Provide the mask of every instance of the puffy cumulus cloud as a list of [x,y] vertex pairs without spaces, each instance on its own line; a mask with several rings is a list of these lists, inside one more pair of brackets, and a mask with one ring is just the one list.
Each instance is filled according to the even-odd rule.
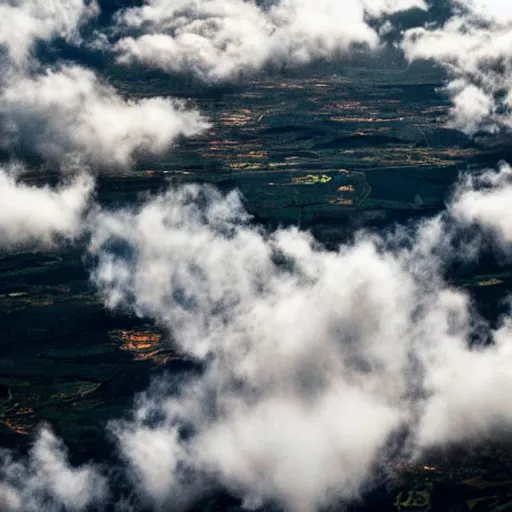
[[90,510],[91,507],[105,502],[108,492],[106,479],[91,465],[86,465],[76,468],[70,465],[67,459],[67,454],[64,446],[48,428],[42,428],[39,433],[35,442],[27,458],[23,460],[14,460],[10,454],[6,452],[0,454],[0,508],[7,512],[31,512],[67,510],[78,511]]
[[[247,508],[272,503],[297,511],[315,510],[334,501],[356,499],[377,466],[385,461],[386,446],[396,433],[409,432],[401,447],[401,456],[411,456],[431,446],[485,439],[512,422],[512,412],[506,399],[512,387],[512,333],[509,315],[495,331],[476,315],[469,294],[445,282],[443,270],[457,252],[468,224],[494,230],[501,243],[509,245],[509,232],[495,210],[507,211],[507,197],[512,191],[509,168],[462,181],[447,211],[410,231],[399,230],[385,238],[362,233],[352,243],[330,252],[319,246],[309,234],[293,228],[268,233],[252,225],[236,192],[223,196],[213,188],[195,186],[173,189],[135,209],[98,213],[92,231],[90,251],[98,261],[93,277],[108,307],[124,309],[156,321],[168,331],[181,351],[203,362],[204,372],[181,382],[160,382],[138,399],[132,419],[111,424],[135,487],[156,509],[170,503],[185,507],[192,500],[219,486],[242,498]],[[464,240],[464,258],[477,253],[480,237]],[[487,336],[494,338],[494,344],[485,347]]]
[[423,0],[361,0],[361,3],[364,8],[365,12],[372,16],[377,17],[387,14],[392,14],[397,12],[404,11],[414,8],[425,10],[429,9],[427,3]]
[[[137,156],[163,153],[169,150],[178,137],[195,135],[207,127],[208,123],[196,110],[188,108],[183,102],[161,97],[138,100],[123,99],[114,88],[100,80],[96,74],[82,67],[69,65],[39,73],[32,73],[11,67],[4,77],[0,89],[0,147],[21,157],[36,155],[63,171],[71,164],[82,169],[84,163],[94,165],[97,170],[112,169],[130,165]],[[53,247],[60,242],[73,240],[84,232],[84,216],[89,207],[95,181],[82,171],[56,188],[31,186],[16,180],[16,173],[0,167],[0,248]]]
[[31,51],[36,41],[46,41],[59,37],[69,40],[76,39],[80,25],[98,13],[98,7],[94,0],[7,0],[0,5],[0,48],[5,48],[11,60],[18,66],[26,64],[29,59]]
[[512,361],[512,326],[509,315],[499,329],[493,333],[495,345],[491,347],[466,350],[460,343],[442,346],[440,351],[431,354],[425,385],[431,395],[425,406],[418,428],[418,437],[423,445],[435,445],[446,446],[453,442],[472,442],[502,436],[512,424],[512,411],[504,398],[512,391],[512,380],[510,376]]
[[512,121],[512,9],[509,3],[491,0],[470,1],[457,2],[460,7],[457,13],[442,26],[433,26],[411,29],[405,33],[401,45],[409,60],[430,59],[444,67],[452,79],[445,90],[454,102],[451,125],[471,135],[480,130],[495,131],[500,128],[510,129]]
[[485,18],[500,22],[509,21],[512,19],[512,6],[502,0],[459,0],[459,6],[472,11],[476,15]]
[[[184,352],[204,360],[214,357],[203,379],[185,386],[179,398],[164,402],[165,426],[143,429],[151,417],[151,404],[138,429],[116,427],[123,449],[145,491],[160,502],[183,492],[188,472],[196,479],[212,479],[244,497],[249,506],[276,500],[296,510],[313,510],[337,496],[354,499],[390,433],[407,418],[401,402],[409,362],[401,346],[410,312],[410,278],[403,279],[399,265],[368,241],[333,255],[315,248],[312,238],[295,230],[281,231],[269,236],[240,222],[245,217],[237,194],[223,198],[212,189],[190,187],[161,196],[135,214],[125,212],[99,219],[90,250],[101,258],[95,279],[110,306],[130,307],[168,327]],[[180,429],[189,424],[195,433],[188,441],[181,442]],[[122,254],[107,250],[110,244],[121,248]],[[154,479],[155,468],[164,469],[159,480]],[[382,381],[387,381],[389,394],[381,392]],[[158,465],[146,463],[158,456]],[[167,444],[165,454],[156,447]],[[360,300],[352,302],[353,293]],[[402,311],[403,317],[392,312]]]
[[13,173],[0,169],[0,248],[5,249],[25,247],[53,247],[57,242],[65,240],[73,240],[83,232],[83,220],[89,206],[94,186],[94,180],[85,174],[80,174],[67,183],[56,188],[32,186],[17,181]]
[[458,218],[459,222],[470,223],[477,223],[495,235],[495,240],[506,249],[512,242],[512,222],[509,216],[505,213],[512,200],[512,168],[507,163],[502,163],[498,172],[490,170],[482,174],[465,176],[461,190],[456,196],[452,208],[452,214]]
[[452,80],[445,90],[452,98],[453,102],[453,107],[451,111],[451,118],[448,123],[448,127],[460,130],[468,134],[473,134],[480,130],[484,130],[492,133],[499,131],[501,122],[496,114],[496,107],[492,93],[486,91],[481,88],[462,79]]
[[[291,228],[268,232],[252,224],[237,192],[224,195],[209,186],[176,187],[133,208],[110,211],[95,209],[89,214],[90,252],[95,260],[94,280],[108,307],[122,309],[153,320],[165,328],[182,352],[200,361],[203,369],[180,379],[162,379],[137,398],[132,416],[109,426],[126,464],[126,473],[112,472],[111,488],[135,488],[141,501],[137,506],[121,500],[116,507],[182,510],[220,488],[241,498],[248,509],[268,503],[299,511],[317,510],[334,502],[356,500],[381,464],[391,462],[388,447],[391,442],[399,458],[417,456],[430,447],[488,439],[512,425],[512,411],[506,399],[512,388],[512,315],[508,313],[494,330],[479,317],[468,293],[446,282],[444,270],[460,252],[467,260],[478,254],[481,239],[475,231],[491,232],[502,248],[510,251],[511,229],[505,217],[512,188],[510,167],[503,164],[499,170],[463,178],[445,212],[416,226],[380,236],[360,232],[352,242],[330,252],[318,244],[310,234]],[[43,502],[48,510],[81,510],[106,504],[107,483],[93,466],[71,467],[61,444],[46,430],[42,430],[28,459],[19,461],[5,453],[0,472],[0,503],[9,510],[39,510]]]
[[143,6],[123,10],[117,17],[117,31],[121,36],[115,44],[114,49],[121,63],[137,62],[171,72],[192,72],[207,80],[225,80],[260,69],[268,64],[303,64],[317,58],[328,58],[347,51],[353,44],[363,44],[374,48],[378,43],[378,35],[366,22],[366,13],[376,16],[413,7],[425,7],[423,0],[349,0],[342,2],[335,0],[322,0],[314,2],[307,0],[284,0],[259,4],[253,1],[235,0],[181,0],[170,2],[163,0],[148,0]]
[[[504,399],[512,390],[512,316],[507,314],[495,331],[475,314],[469,294],[448,284],[442,274],[469,225],[492,232],[500,246],[510,251],[512,229],[505,214],[512,194],[511,168],[504,164],[497,170],[462,179],[446,212],[409,230],[399,230],[385,237],[361,233],[352,242],[330,252],[319,245],[310,234],[291,228],[269,233],[252,224],[237,192],[223,195],[211,187],[187,186],[153,197],[136,208],[113,211],[94,210],[89,214],[90,252],[97,260],[93,278],[109,308],[122,308],[153,320],[166,328],[183,353],[202,361],[203,371],[180,381],[161,380],[138,397],[132,418],[110,424],[127,467],[126,477],[149,507],[183,509],[199,497],[220,488],[242,498],[246,508],[272,503],[299,511],[317,510],[337,500],[354,501],[386,456],[386,447],[396,434],[408,433],[399,452],[401,457],[412,456],[431,446],[484,439],[512,424],[512,411]],[[55,510],[87,510],[108,502],[106,480],[95,466],[71,467],[62,444],[46,429],[42,429],[27,459],[16,459],[4,452],[0,469],[0,504],[8,511]],[[47,240],[76,233],[92,184],[84,177],[60,190],[34,189],[3,175],[2,180],[3,203],[23,204],[23,212],[0,223],[12,231],[1,240]],[[480,239],[469,237],[464,248],[477,246]],[[482,343],[489,335],[495,340],[490,347]],[[35,211],[26,214],[29,203]]]
[[0,4],[0,53],[2,74],[0,81],[0,147],[20,158],[35,154],[57,167],[65,166],[71,160],[77,160],[100,168],[129,166],[136,156],[165,153],[179,136],[191,136],[200,132],[209,125],[196,110],[187,108],[184,102],[162,97],[131,100],[122,98],[113,87],[101,80],[93,71],[71,64],[58,66],[54,69],[45,69],[31,55],[37,41],[50,41],[57,38],[77,41],[80,27],[99,11],[95,0],[9,0]]
[[100,167],[129,165],[134,157],[141,154],[156,154],[165,152],[179,136],[193,136],[209,126],[206,121],[196,110],[186,108],[183,102],[161,97],[137,100],[127,100],[118,95],[114,88],[103,82],[91,71],[78,66],[65,66],[55,70],[48,70],[40,75],[28,76],[15,74],[9,77],[0,94],[0,115],[3,119],[2,140],[3,147],[14,148],[20,145],[59,165],[74,155],[86,162]]

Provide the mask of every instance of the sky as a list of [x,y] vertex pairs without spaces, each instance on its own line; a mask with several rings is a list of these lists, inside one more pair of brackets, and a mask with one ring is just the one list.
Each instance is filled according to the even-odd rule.
[[[205,372],[178,383],[162,377],[136,397],[128,417],[111,421],[105,433],[115,441],[116,469],[93,464],[72,466],[67,448],[48,425],[41,425],[26,457],[3,449],[0,458],[0,509],[9,511],[103,510],[108,503],[115,511],[184,510],[202,496],[221,489],[241,499],[248,510],[271,504],[296,512],[313,512],[334,503],[356,501],[390,458],[386,446],[400,436],[399,458],[415,462],[429,449],[491,439],[512,425],[512,410],[507,403],[512,387],[512,314],[509,310],[494,327],[480,317],[469,294],[446,280],[446,269],[452,264],[472,264],[490,245],[504,261],[512,254],[512,221],[507,213],[512,200],[512,168],[506,163],[460,177],[442,213],[382,235],[361,231],[350,241],[330,251],[320,246],[310,233],[293,226],[269,231],[253,223],[238,191],[223,193],[207,184],[172,187],[133,206],[105,209],[94,198],[97,174],[132,169],[139,159],[168,153],[181,137],[193,137],[215,126],[195,106],[173,97],[128,99],[94,69],[70,60],[49,63],[39,57],[38,48],[62,42],[83,52],[103,52],[119,67],[141,66],[170,74],[193,74],[206,88],[217,83],[238,83],[271,66],[299,66],[321,59],[339,59],[363,46],[371,53],[383,47],[377,23],[404,9],[429,10],[429,4],[420,0],[280,0],[256,3],[242,0],[147,1],[140,6],[117,10],[107,26],[98,23],[101,8],[92,0],[12,0],[0,5],[0,148],[14,157],[0,167],[0,246],[3,251],[34,250],[57,251],[73,243],[95,262],[89,276],[106,309],[131,313],[163,328],[183,353],[203,363]],[[512,18],[505,2],[459,0],[446,20],[402,31],[396,45],[408,61],[428,60],[446,70],[444,90],[452,102],[449,126],[467,134],[508,132],[511,128]],[[26,184],[20,177],[27,166],[18,148],[27,148],[61,176],[55,187]],[[121,254],[112,250],[114,240],[131,249]],[[118,487],[130,489],[127,497],[114,495]]]

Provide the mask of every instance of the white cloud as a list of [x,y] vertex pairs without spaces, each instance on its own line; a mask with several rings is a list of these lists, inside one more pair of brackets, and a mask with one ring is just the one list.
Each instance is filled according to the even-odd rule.
[[0,477],[2,481],[0,488],[0,503],[6,512],[32,512],[66,510],[81,511],[90,509],[88,507],[105,502],[108,490],[105,478],[101,475],[90,465],[86,465],[76,468],[69,464],[65,448],[50,430],[43,427],[40,431],[26,460],[14,461],[8,453],[3,452],[0,463]]
[[0,5],[0,50],[7,51],[0,63],[3,72],[0,81],[0,147],[13,152],[19,159],[36,154],[56,167],[63,167],[71,160],[101,168],[130,166],[137,156],[165,153],[180,136],[193,136],[209,126],[205,119],[193,108],[187,108],[183,101],[160,97],[132,100],[121,97],[114,88],[100,79],[93,71],[71,64],[57,66],[53,69],[43,69],[32,55],[36,42],[61,38],[78,43],[78,33],[81,26],[98,12],[96,1],[76,0],[11,0]]
[[[401,397],[406,393],[408,322],[412,309],[413,282],[393,257],[379,252],[371,240],[331,253],[315,248],[311,236],[289,229],[269,235],[243,224],[245,215],[236,193],[223,198],[211,188],[187,187],[153,200],[137,212],[99,215],[90,250],[101,259],[95,280],[110,306],[129,307],[167,327],[182,350],[206,361],[213,359],[202,379],[185,383],[178,398],[166,397],[155,407],[150,398],[141,407],[135,424],[115,427],[124,455],[131,462],[145,493],[160,502],[177,492],[186,493],[182,472],[195,474],[194,485],[221,484],[253,505],[276,501],[295,510],[313,510],[338,497],[353,500],[366,480],[389,435],[409,417]],[[154,429],[145,421],[156,407],[165,417],[164,424]],[[188,442],[181,442],[177,428],[189,424],[195,433]],[[127,257],[107,250],[112,242],[123,242]],[[159,454],[160,479],[154,480],[155,465],[148,453]]]
[[444,89],[452,98],[454,106],[451,111],[451,118],[448,124],[448,127],[460,130],[471,135],[480,129],[484,129],[490,132],[499,131],[499,124],[496,115],[494,99],[492,93],[488,93],[475,85],[469,84],[462,79],[453,81]]
[[409,9],[416,8],[424,10],[428,10],[428,6],[424,0],[361,0],[361,3],[367,13],[373,16],[378,17],[384,14],[391,14],[402,11],[405,11]]
[[335,0],[322,0],[314,2],[307,0],[282,0],[259,8],[254,2],[239,0],[190,1],[180,0],[170,3],[163,0],[149,0],[141,7],[127,9],[118,15],[118,30],[122,36],[115,44],[119,62],[128,63],[133,61],[172,72],[182,71],[195,73],[205,80],[220,80],[229,79],[258,70],[268,64],[303,64],[319,58],[331,58],[350,49],[353,44],[364,44],[375,48],[379,42],[377,33],[366,23],[365,12],[376,16],[416,6],[426,8],[423,0],[387,0],[371,1],[349,0],[342,2]]
[[498,22],[504,22],[511,21],[512,17],[512,6],[508,2],[501,0],[463,0],[459,3],[468,8],[478,16],[485,18],[491,19]]
[[[508,314],[494,330],[477,316],[468,292],[453,287],[443,279],[444,267],[455,259],[477,257],[481,238],[469,236],[475,226],[483,233],[491,232],[501,248],[511,251],[512,229],[506,215],[512,192],[511,168],[503,164],[498,171],[462,179],[446,212],[411,229],[399,229],[386,237],[359,233],[354,242],[331,252],[319,246],[310,234],[291,228],[269,233],[252,225],[236,191],[225,196],[209,186],[185,186],[152,198],[136,208],[104,212],[95,207],[89,215],[90,252],[99,262],[92,277],[109,308],[122,308],[154,321],[167,331],[181,351],[200,360],[205,369],[180,381],[161,380],[137,399],[132,418],[110,424],[127,467],[128,482],[155,511],[171,505],[178,510],[219,487],[243,499],[246,508],[271,503],[299,511],[313,511],[335,502],[356,500],[380,463],[387,462],[385,448],[395,432],[409,432],[399,456],[416,457],[428,446],[483,440],[511,426],[512,412],[506,399],[512,389],[512,314]],[[106,494],[106,483],[94,467],[71,468],[54,436],[44,431],[27,462],[4,459],[0,497],[13,510],[36,510],[42,496],[50,496],[52,505],[81,510]],[[469,338],[485,339],[490,333],[495,345],[469,347]],[[101,492],[88,494],[91,483]]]
[[488,171],[479,175],[465,177],[463,192],[458,194],[452,207],[452,213],[460,222],[469,223],[477,223],[494,234],[496,242],[500,244],[505,248],[509,247],[512,242],[512,220],[506,211],[512,202],[512,169],[508,164],[502,163],[498,172]]
[[0,4],[0,46],[7,49],[9,56],[16,65],[23,65],[27,63],[34,45],[36,41],[50,40],[60,36],[68,40],[76,39],[80,25],[98,13],[98,7],[94,1],[89,2],[82,0],[9,0]]
[[93,179],[84,174],[80,174],[68,183],[55,189],[47,187],[38,187],[18,182],[13,175],[5,170],[0,170],[0,247],[4,249],[24,247],[53,247],[58,241],[73,240],[83,232],[83,217],[88,208],[94,184]]
[[451,81],[448,86],[447,91],[453,100],[452,125],[471,135],[480,129],[493,132],[498,128],[510,129],[512,122],[512,88],[512,8],[506,2],[490,1],[461,2],[467,10],[455,14],[444,26],[438,27],[415,28],[406,32],[401,44],[408,60],[430,59],[438,63],[448,71]]
[[191,136],[199,133],[208,126],[206,120],[195,110],[189,109],[180,101],[160,97],[137,100],[127,100],[118,95],[114,88],[102,82],[93,72],[78,66],[66,66],[35,76],[22,76],[15,74],[9,77],[0,95],[0,114],[4,117],[3,146],[14,147],[20,143],[34,152],[58,164],[75,155],[88,163],[101,167],[130,165],[137,154],[158,154],[167,151],[179,136]]
[[[505,167],[478,180],[463,180],[447,213],[421,224],[414,232],[398,231],[389,239],[361,234],[354,244],[342,246],[334,253],[318,247],[310,235],[291,228],[269,234],[247,224],[247,216],[235,192],[224,197],[211,188],[193,186],[169,191],[134,210],[98,214],[89,250],[100,259],[93,278],[109,307],[127,309],[166,327],[181,350],[205,362],[205,372],[178,385],[161,384],[140,398],[132,421],[115,423],[112,428],[142,494],[160,505],[168,500],[187,500],[219,485],[242,498],[247,507],[276,502],[292,510],[315,510],[335,500],[353,500],[370,478],[387,442],[396,430],[405,427],[411,432],[402,455],[411,456],[427,446],[486,438],[499,428],[512,425],[512,413],[505,398],[512,387],[511,332],[509,319],[494,332],[475,316],[469,295],[443,281],[443,267],[460,252],[468,259],[478,250],[479,237],[468,240],[463,248],[456,246],[468,223],[495,230],[499,243],[510,249],[510,234],[496,212],[507,212],[510,168]],[[497,343],[491,348],[469,349],[468,342],[478,329],[493,334]]]

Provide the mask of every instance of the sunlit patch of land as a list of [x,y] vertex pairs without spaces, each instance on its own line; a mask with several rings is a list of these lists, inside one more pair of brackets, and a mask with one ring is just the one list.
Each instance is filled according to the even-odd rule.
[[145,330],[140,331],[134,330],[133,331],[119,330],[110,333],[112,339],[120,342],[119,348],[130,353],[135,361],[150,361],[155,364],[162,365],[173,359],[180,359],[180,357],[167,346],[164,342],[161,334],[153,331]]
[[257,158],[268,158],[268,152],[264,151],[250,151],[246,153],[241,153],[237,155],[240,158],[252,158],[250,159]]
[[237,127],[244,126],[252,120],[252,116],[249,110],[244,109],[235,113],[225,113],[220,116],[219,121],[222,125],[229,127]]
[[18,434],[25,435],[29,435],[31,430],[33,426],[25,424],[13,419],[7,419],[3,421],[3,422],[9,429]]
[[349,198],[335,198],[337,199],[333,199],[329,200],[329,204],[337,205],[342,206],[354,206],[354,200]]
[[324,184],[329,183],[332,179],[332,177],[325,175],[319,175],[307,174],[309,175],[298,177],[294,177],[291,179],[292,183],[297,184],[309,185]]
[[231,170],[245,170],[243,171],[259,170],[263,168],[263,164],[244,162],[230,162],[228,165]]
[[503,283],[503,281],[499,279],[495,278],[491,278],[491,279],[480,281],[476,284],[481,287],[492,286],[498,285]]

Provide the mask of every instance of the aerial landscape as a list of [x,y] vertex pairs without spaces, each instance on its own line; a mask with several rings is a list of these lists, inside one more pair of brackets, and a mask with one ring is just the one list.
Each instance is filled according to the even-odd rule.
[[512,512],[512,6],[501,0],[0,0],[0,512],[186,512],[191,511]]

